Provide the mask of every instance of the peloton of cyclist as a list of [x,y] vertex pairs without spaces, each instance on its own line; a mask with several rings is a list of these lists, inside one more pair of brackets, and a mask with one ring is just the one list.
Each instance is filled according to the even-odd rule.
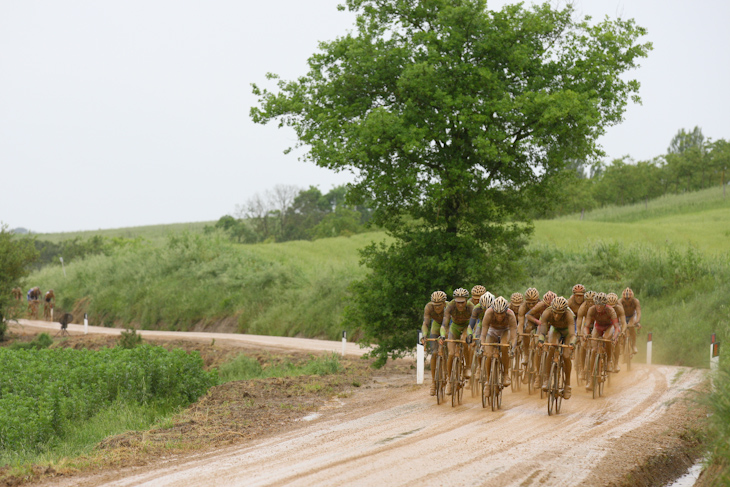
[[[506,387],[511,385],[509,360],[510,352],[516,346],[517,330],[517,321],[514,312],[509,309],[507,300],[501,296],[494,300],[493,304],[486,312],[482,321],[482,328],[480,338],[480,343],[504,343],[509,341],[510,347],[509,351],[506,346],[502,348],[501,359],[504,371],[503,384]],[[486,361],[486,376],[489,377],[491,365],[491,361]]]
[[[571,358],[573,349],[575,345],[577,337],[574,331],[575,319],[573,312],[568,306],[568,302],[564,297],[560,296],[554,298],[551,302],[550,307],[543,312],[540,318],[539,332],[539,336],[538,340],[540,344],[545,343],[546,333],[549,330],[547,337],[548,343],[557,343],[562,342],[571,346],[571,348],[565,350],[563,354],[564,362],[565,386],[563,393],[563,398],[568,400],[571,396],[571,389],[570,385],[572,368],[572,362]],[[553,347],[550,347],[546,364],[551,364],[555,351]],[[542,386],[543,390],[547,390],[548,386],[546,376]]]
[[641,310],[640,301],[634,297],[634,292],[628,287],[623,291],[620,303],[624,309],[630,339],[633,344],[633,353],[637,353],[638,351],[636,347],[636,329],[641,327],[640,323],[641,317]]
[[[614,309],[617,315],[620,329],[620,335],[623,335],[626,331],[627,325],[625,317],[625,312],[623,308],[619,303],[619,299],[616,293],[609,293],[607,296],[607,305]],[[621,347],[615,346],[614,355],[615,372],[620,372],[620,361]]]
[[[446,306],[440,332],[440,337],[446,337],[448,328],[448,338],[452,340],[460,339],[466,340],[467,336],[471,336],[472,332],[468,325],[473,311],[474,305],[469,299],[469,291],[463,288],[459,288],[453,291],[453,300]],[[452,365],[452,361],[449,360],[447,366],[447,375],[449,382],[447,383],[446,394],[450,396],[453,385],[450,380]],[[471,365],[471,354],[470,347],[464,347],[465,358],[466,362],[466,369],[469,370]],[[456,343],[448,342],[448,353],[449,357],[454,357],[456,353]]]
[[[612,343],[607,343],[606,349],[607,357],[613,358],[613,348],[618,338],[620,331],[617,315],[613,308],[607,306],[607,298],[605,293],[599,292],[594,296],[594,304],[588,311],[586,318],[586,323],[593,323],[593,330],[590,335],[594,338],[612,339]],[[595,351],[597,347],[596,341],[590,344],[591,350]],[[590,381],[586,386],[587,391],[593,390]],[[588,326],[584,326],[584,332],[587,336],[589,332]],[[608,372],[614,372],[609,363]]]
[[[422,333],[424,338],[437,338],[440,334],[440,329],[444,316],[447,295],[442,291],[435,291],[431,296],[431,301],[424,307],[424,315],[422,327]],[[431,370],[432,380],[430,392],[432,396],[436,394],[436,385],[434,381],[438,346],[436,342],[430,342],[431,360]]]

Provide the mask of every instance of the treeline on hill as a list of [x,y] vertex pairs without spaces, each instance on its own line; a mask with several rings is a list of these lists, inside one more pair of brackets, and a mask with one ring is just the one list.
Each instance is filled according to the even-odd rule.
[[236,206],[235,216],[227,215],[221,217],[215,225],[205,227],[208,233],[221,228],[232,240],[239,243],[278,242],[297,240],[311,240],[328,237],[347,236],[362,232],[371,216],[371,210],[365,205],[349,205],[345,203],[347,188],[343,184],[324,194],[315,186],[304,189],[289,185],[277,185],[273,189],[254,196],[243,205]]
[[625,205],[647,201],[664,195],[690,192],[727,183],[730,160],[730,143],[723,139],[712,141],[704,137],[700,128],[696,127],[691,131],[680,129],[671,141],[666,154],[658,156],[648,161],[634,161],[628,156],[616,159],[609,164],[599,163],[591,165],[577,160],[557,177],[557,182],[569,190],[554,195],[550,204],[539,209],[536,218],[546,218],[582,212],[609,205]]

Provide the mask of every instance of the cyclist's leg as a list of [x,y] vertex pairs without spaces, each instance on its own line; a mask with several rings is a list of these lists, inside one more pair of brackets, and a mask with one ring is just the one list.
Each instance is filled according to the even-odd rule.
[[[435,373],[436,362],[438,354],[438,342],[434,341],[430,342],[431,362],[431,370],[432,380],[434,379]],[[432,320],[430,329],[429,338],[433,339],[438,338],[440,330],[440,324],[433,320]],[[435,388],[435,383],[433,387]]]
[[[613,352],[614,348],[613,343],[605,343],[606,353],[607,360],[613,361]],[[613,326],[609,326],[602,334],[602,338],[609,340],[613,339],[614,335],[614,330]],[[617,369],[617,364],[607,364],[608,370],[609,372],[613,372]]]
[[635,325],[636,321],[636,312],[630,317],[626,317],[627,322],[628,326],[628,335],[633,351],[633,353],[637,353],[638,351],[636,347],[636,329]]
[[[451,382],[451,375],[453,363],[453,358],[456,353],[456,343],[450,342],[447,345],[448,352],[447,371],[446,379],[448,380],[446,391],[447,395],[451,394],[452,389],[453,385]],[[450,330],[448,334],[448,339],[452,340],[457,338],[453,334]]]
[[[585,348],[589,348],[591,352],[590,356],[590,361],[585,365],[589,372],[587,375],[586,388],[587,391],[591,391],[593,388],[591,379],[593,375],[595,353],[597,350],[597,342],[589,341],[590,345]],[[600,333],[595,325],[590,335],[593,338],[600,338]]]
[[[472,346],[468,344],[464,346],[465,370],[465,375],[469,375],[471,371],[472,347]],[[461,340],[466,340],[468,334],[467,327],[465,327],[460,337]]]
[[[524,336],[522,342],[522,349],[523,365],[527,366],[527,361],[529,356],[529,352],[530,336]],[[532,329],[532,325],[525,324],[523,333],[531,333]]]

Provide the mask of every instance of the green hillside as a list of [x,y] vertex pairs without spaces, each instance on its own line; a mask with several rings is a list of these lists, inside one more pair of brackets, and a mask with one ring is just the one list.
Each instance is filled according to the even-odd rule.
[[215,221],[209,222],[198,222],[186,223],[166,224],[110,229],[104,229],[84,231],[34,234],[38,239],[54,242],[58,242],[79,237],[83,239],[87,239],[97,235],[110,238],[117,237],[130,238],[135,238],[140,237],[149,240],[155,240],[164,238],[169,234],[178,234],[186,231],[191,232],[201,232],[206,225],[214,225]]

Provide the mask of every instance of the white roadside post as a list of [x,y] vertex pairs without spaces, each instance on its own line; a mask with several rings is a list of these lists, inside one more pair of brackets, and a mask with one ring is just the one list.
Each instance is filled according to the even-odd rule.
[[652,334],[651,332],[647,334],[647,364],[651,366],[652,358]]
[[59,257],[60,261],[62,264],[62,266],[64,277],[66,277],[65,266],[64,262],[62,257]]
[[418,334],[417,353],[417,384],[423,384],[424,380],[424,347],[421,342],[422,342],[423,335],[420,330]]
[[85,313],[84,318],[84,334],[88,334],[88,320],[87,313]]
[[713,373],[719,369],[719,347],[720,343],[716,341],[716,334],[712,334],[711,339],[710,362],[710,368]]
[[345,355],[346,349],[346,342],[347,344],[346,335],[346,331],[343,331],[342,334],[342,352],[341,354],[344,358]]

